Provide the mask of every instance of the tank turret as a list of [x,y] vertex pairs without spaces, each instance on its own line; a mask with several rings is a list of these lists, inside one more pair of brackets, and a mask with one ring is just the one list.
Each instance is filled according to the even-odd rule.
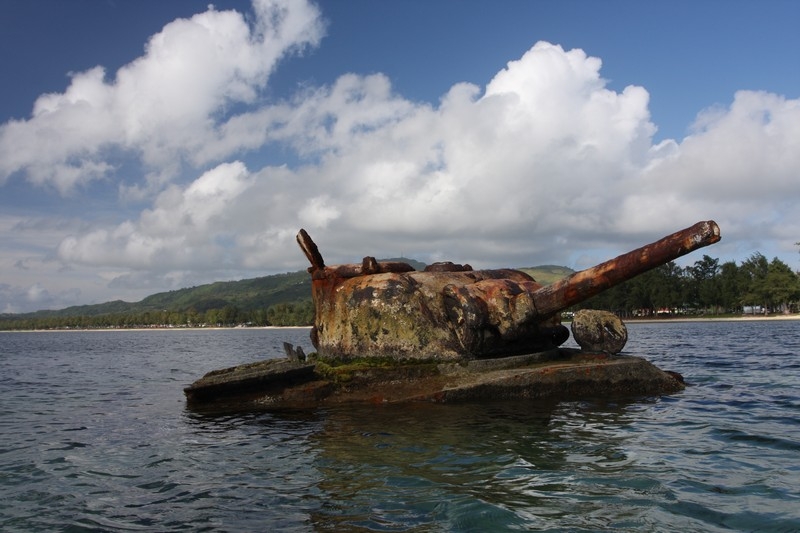
[[652,243],[585,270],[573,274],[549,286],[542,286],[526,273],[514,269],[474,270],[468,265],[437,263],[420,272],[402,262],[381,262],[366,256],[360,264],[326,266],[320,252],[308,233],[301,229],[297,237],[298,243],[309,260],[315,313],[312,340],[320,360],[372,357],[445,361],[485,358],[529,353],[561,345],[569,336],[569,331],[559,323],[561,311],[648,270],[720,240],[720,229],[714,221],[704,221]]

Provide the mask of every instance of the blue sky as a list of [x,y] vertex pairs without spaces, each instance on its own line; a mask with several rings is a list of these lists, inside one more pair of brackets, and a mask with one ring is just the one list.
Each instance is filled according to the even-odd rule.
[[790,1],[641,2],[637,1],[443,1],[215,2],[213,10],[198,2],[114,0],[5,0],[0,3],[0,65],[3,75],[0,117],[0,312],[19,312],[120,299],[133,301],[155,292],[219,280],[252,277],[306,267],[293,238],[300,226],[309,230],[329,263],[358,261],[364,255],[467,262],[480,267],[556,264],[584,268],[704,219],[718,221],[724,241],[683,261],[689,265],[703,255],[740,262],[756,251],[798,268],[800,232],[800,67],[800,4]]

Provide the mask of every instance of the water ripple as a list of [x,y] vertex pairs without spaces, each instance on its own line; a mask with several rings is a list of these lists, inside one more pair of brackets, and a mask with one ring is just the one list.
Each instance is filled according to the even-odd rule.
[[432,405],[336,408],[305,412],[204,415],[186,411],[181,387],[208,370],[282,354],[282,340],[307,347],[307,331],[88,332],[3,335],[0,350],[0,526],[3,531],[482,531],[486,530],[555,531],[800,531],[800,468],[797,464],[800,367],[800,323],[629,324],[629,351],[647,356],[659,366],[680,371],[692,385],[677,395],[621,401],[596,400],[558,403],[492,402],[481,405]]

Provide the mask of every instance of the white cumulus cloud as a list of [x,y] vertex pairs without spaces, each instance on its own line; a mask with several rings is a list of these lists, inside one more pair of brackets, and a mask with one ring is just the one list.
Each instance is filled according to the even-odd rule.
[[[755,208],[797,194],[791,184],[800,164],[791,146],[798,141],[798,102],[764,93],[739,92],[730,108],[700,113],[695,134],[679,142],[670,140],[654,146],[646,89],[634,86],[612,92],[601,75],[601,62],[579,50],[568,50],[542,41],[494,76],[483,89],[473,84],[455,84],[436,106],[411,102],[394,93],[384,75],[344,75],[330,86],[305,91],[290,102],[257,106],[227,122],[226,135],[261,131],[257,144],[281,143],[292,148],[304,164],[248,170],[240,163],[222,164],[187,186],[170,185],[138,219],[64,240],[58,252],[62,260],[147,269],[192,269],[224,264],[240,270],[290,265],[300,257],[293,236],[303,225],[335,260],[355,260],[366,254],[390,256],[406,251],[426,259],[468,260],[476,264],[534,265],[539,257],[567,264],[572,250],[619,249],[620,241],[645,243],[706,218],[717,218],[724,228],[743,231],[747,220],[775,236],[781,231],[767,226],[774,216],[752,216]],[[791,216],[797,209],[789,205],[781,216]]]
[[172,186],[159,195],[153,208],[143,211],[137,221],[127,221],[111,229],[99,228],[79,236],[69,236],[60,243],[57,256],[64,262],[107,267],[126,267],[136,269],[152,269],[162,272],[194,266],[200,270],[231,253],[225,246],[226,238],[235,227],[229,220],[236,215],[236,200],[252,186],[250,174],[241,162],[222,164],[206,172],[184,189]]
[[154,178],[164,181],[177,171],[175,161],[200,159],[207,143],[216,136],[215,128],[233,105],[254,103],[279,60],[287,54],[318,44],[324,30],[317,7],[301,0],[254,0],[255,21],[250,25],[237,11],[216,11],[213,7],[188,19],[178,19],[168,24],[148,41],[144,55],[121,68],[111,77],[100,67],[73,74],[68,88],[62,93],[45,94],[36,99],[30,119],[12,121],[0,126],[0,184],[14,173],[21,172],[33,183],[50,185],[65,193],[80,185],[113,173],[112,155],[120,150],[138,157]]

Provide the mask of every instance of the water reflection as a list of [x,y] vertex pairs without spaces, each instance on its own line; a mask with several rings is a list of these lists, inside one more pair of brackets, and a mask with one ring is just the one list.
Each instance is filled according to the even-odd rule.
[[[482,404],[440,404],[418,403],[383,406],[342,406],[322,410],[234,415],[186,415],[203,440],[255,438],[257,447],[272,450],[259,455],[262,468],[278,467],[278,471],[261,474],[282,477],[302,469],[305,480],[315,479],[315,498],[304,501],[308,522],[317,530],[357,530],[404,531],[429,528],[433,523],[443,530],[469,530],[531,527],[555,520],[573,523],[571,502],[589,513],[600,511],[595,497],[609,498],[608,485],[617,474],[623,477],[633,458],[626,446],[627,428],[642,403],[576,402],[559,403],[491,402]],[[652,483],[627,482],[626,492],[652,489]],[[585,524],[585,517],[573,522]]]

